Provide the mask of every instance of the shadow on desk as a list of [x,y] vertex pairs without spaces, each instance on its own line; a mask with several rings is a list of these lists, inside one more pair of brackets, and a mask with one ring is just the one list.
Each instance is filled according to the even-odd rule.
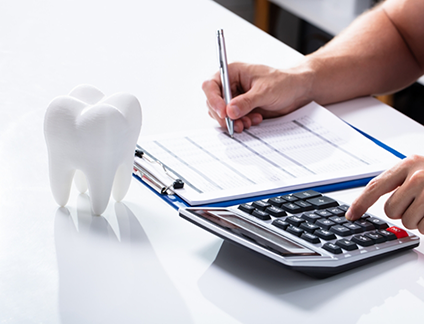
[[326,279],[321,280],[309,277],[303,274],[286,268],[253,252],[224,241],[220,251],[212,265],[200,279],[198,285],[203,295],[218,307],[243,323],[281,323],[283,319],[297,319],[297,322],[304,322],[306,318],[313,322],[321,322],[326,318],[328,323],[335,322],[333,315],[347,315],[336,320],[344,323],[357,323],[361,316],[385,304],[386,300],[395,297],[403,290],[408,290],[424,304],[424,287],[418,283],[423,280],[424,256],[415,251],[408,251]]
[[85,195],[79,195],[76,209],[58,208],[55,218],[55,239],[59,273],[59,303],[61,323],[168,323],[171,317],[175,322],[188,323],[192,321],[186,306],[161,265],[142,227],[130,209],[124,203],[117,203],[106,211],[103,216],[91,216],[89,197]]

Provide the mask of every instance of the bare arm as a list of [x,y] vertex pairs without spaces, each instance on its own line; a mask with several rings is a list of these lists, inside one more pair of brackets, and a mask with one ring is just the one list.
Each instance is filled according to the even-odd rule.
[[315,73],[310,98],[322,104],[325,104],[344,100],[360,96],[393,92],[402,88],[415,81],[423,72],[424,48],[422,40],[424,36],[424,1],[410,0],[389,0],[376,8],[362,15],[347,29],[321,49],[306,58],[303,64],[307,65]]
[[207,97],[209,114],[223,126],[225,115],[235,120],[235,131],[240,132],[244,129],[261,122],[263,118],[267,118],[285,114],[313,100],[321,104],[326,104],[345,100],[360,96],[392,92],[404,87],[415,81],[424,71],[424,18],[424,0],[388,0],[381,5],[360,16],[352,25],[321,49],[306,57],[298,66],[284,71],[262,66],[236,63],[229,65],[233,95],[233,99],[227,107],[222,99],[219,73],[203,83],[203,89]]

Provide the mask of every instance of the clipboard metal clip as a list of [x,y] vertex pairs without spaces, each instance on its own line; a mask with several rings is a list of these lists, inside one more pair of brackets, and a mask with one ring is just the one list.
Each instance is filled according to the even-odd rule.
[[154,189],[161,194],[173,194],[175,189],[180,189],[184,187],[184,182],[170,173],[163,163],[158,160],[152,159],[147,156],[142,150],[136,148],[135,152],[135,156],[149,163],[159,165],[163,171],[172,181],[172,183],[168,185],[164,183],[135,160],[134,163],[134,174],[142,180],[148,184]]

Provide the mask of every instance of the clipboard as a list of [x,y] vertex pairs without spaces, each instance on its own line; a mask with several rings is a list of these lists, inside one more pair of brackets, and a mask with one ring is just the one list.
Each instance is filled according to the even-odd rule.
[[[192,207],[173,191],[183,187],[185,182],[175,174],[173,174],[172,170],[168,170],[160,161],[150,158],[147,152],[144,152],[138,144],[135,153],[135,157],[133,177],[149,188],[153,192],[172,207],[177,210],[180,208]],[[231,200],[203,205],[199,205],[195,207],[227,207],[241,204],[256,200],[261,200],[283,195],[290,193],[311,189],[323,193],[364,186],[374,177],[366,177],[364,178],[319,186],[288,191],[284,191],[273,194],[254,196],[246,198]],[[158,165],[162,168],[163,174],[167,177],[169,181],[165,182],[159,179],[150,172],[137,163],[137,158],[141,158],[149,163]],[[348,123],[347,124],[355,130],[376,144],[400,159],[404,159],[406,156],[368,134]]]
[[[140,180],[147,184],[158,192],[162,195],[166,195],[172,193],[174,189],[179,189],[184,187],[184,183],[181,179],[176,177],[175,175],[171,175],[171,171],[169,171],[163,163],[159,161],[148,155],[148,153],[142,150],[138,144],[135,151],[134,170],[134,174],[137,175]],[[151,172],[144,167],[138,162],[136,158],[141,159],[151,164],[155,164],[161,168],[163,173],[168,177],[169,182],[166,183],[160,179]]]

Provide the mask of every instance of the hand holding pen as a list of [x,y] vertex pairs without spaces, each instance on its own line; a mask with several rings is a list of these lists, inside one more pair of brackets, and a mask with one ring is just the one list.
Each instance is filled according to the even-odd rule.
[[[296,68],[284,71],[263,65],[237,63],[226,64],[225,46],[220,48],[218,43],[218,53],[220,64],[220,70],[211,79],[204,82],[202,88],[206,95],[209,115],[218,121],[221,127],[227,127],[231,136],[231,129],[237,133],[261,123],[263,119],[284,115],[311,101],[304,92],[309,88],[305,86],[304,78],[300,76]],[[221,29],[217,33],[217,39],[222,46]]]

